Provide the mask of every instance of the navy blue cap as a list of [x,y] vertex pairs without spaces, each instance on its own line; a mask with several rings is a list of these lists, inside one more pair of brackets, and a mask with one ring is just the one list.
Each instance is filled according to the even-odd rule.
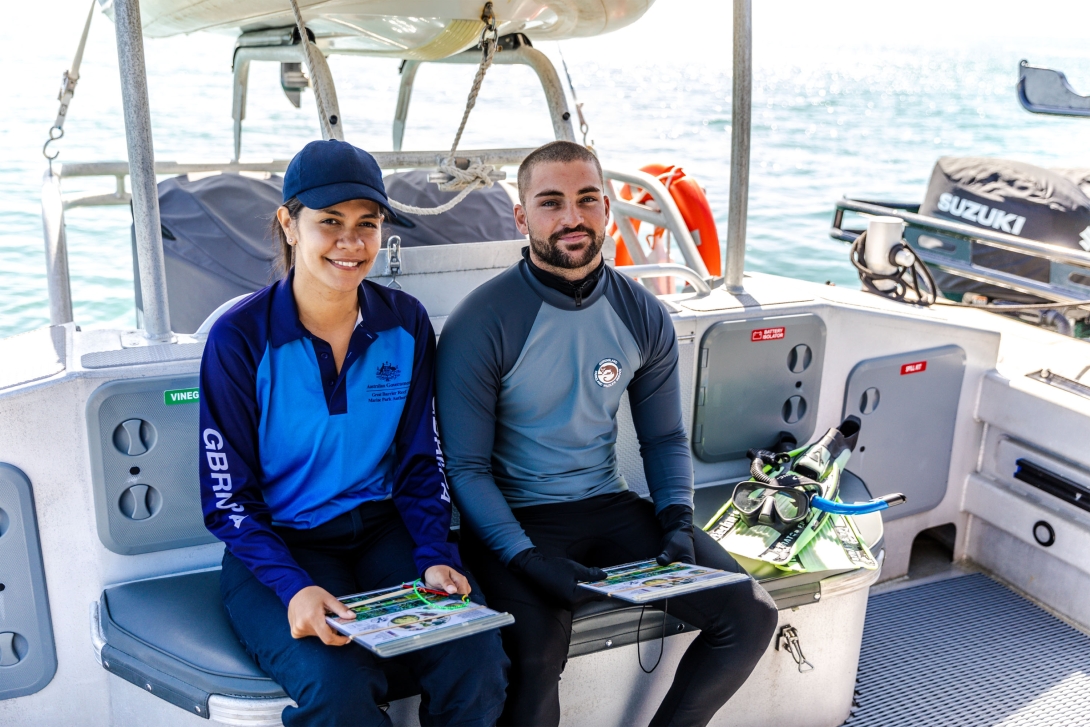
[[292,159],[284,175],[283,196],[285,202],[294,197],[307,207],[313,209],[322,209],[353,199],[368,199],[383,206],[387,221],[397,221],[397,217],[391,208],[386,193],[379,165],[371,154],[348,143],[332,139],[310,142]]

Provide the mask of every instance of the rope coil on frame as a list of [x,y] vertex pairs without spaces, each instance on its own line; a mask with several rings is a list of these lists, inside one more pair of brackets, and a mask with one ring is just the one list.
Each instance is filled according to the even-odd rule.
[[[455,155],[470,114],[475,105],[484,77],[492,63],[499,44],[498,26],[492,2],[486,2],[480,19],[484,25],[480,39],[482,58],[469,93],[463,115],[448,156],[438,167],[438,171],[449,176],[446,181],[438,183],[439,191],[459,192],[452,200],[433,208],[423,208],[401,203],[391,198],[388,203],[397,211],[421,216],[431,216],[444,213],[458,205],[474,190],[494,186],[493,175],[496,171],[493,166],[484,164],[480,160],[470,162],[465,170],[456,165]],[[297,0],[290,1],[309,70],[314,68],[313,52],[299,8]],[[316,83],[313,87],[317,108],[324,127],[328,118],[322,92]]]

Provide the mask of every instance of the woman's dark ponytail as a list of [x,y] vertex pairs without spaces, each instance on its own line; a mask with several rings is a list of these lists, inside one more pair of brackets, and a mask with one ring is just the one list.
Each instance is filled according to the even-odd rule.
[[[281,254],[275,269],[278,276],[283,277],[288,273],[294,262],[294,246],[288,243],[288,238],[280,222],[276,213],[273,214],[270,229],[270,236],[275,240],[279,240]],[[297,198],[292,197],[283,204],[292,220],[297,220],[304,206]]]

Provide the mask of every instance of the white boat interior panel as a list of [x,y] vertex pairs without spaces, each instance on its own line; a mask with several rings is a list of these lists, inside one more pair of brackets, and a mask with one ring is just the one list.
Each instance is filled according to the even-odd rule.
[[891,520],[929,510],[937,506],[945,496],[950,466],[951,446],[965,368],[965,353],[959,346],[951,345],[933,349],[913,351],[861,361],[850,373],[845,395],[843,416],[856,415],[862,420],[856,452],[852,459],[852,470],[872,485],[876,497],[899,492],[907,496],[906,503],[887,512],[884,518]]
[[187,342],[169,346],[149,346],[143,345],[126,348],[91,352],[81,356],[80,363],[83,368],[91,369],[162,363],[173,361],[199,360],[203,353],[203,343],[195,343]]
[[0,340],[0,359],[4,364],[0,369],[0,389],[43,379],[61,372],[65,367],[65,355],[66,335],[65,328],[61,326],[49,326]]
[[98,533],[102,544],[115,553],[129,555],[217,542],[204,526],[198,482],[198,422],[197,375],[118,380],[105,384],[94,391],[87,404],[88,440]]
[[743,458],[747,450],[755,447],[772,448],[782,433],[788,433],[798,443],[805,443],[815,430],[824,358],[826,329],[821,319],[812,313],[763,317],[717,322],[706,330],[700,345],[692,446],[697,456],[708,463]]
[[0,701],[37,693],[49,683],[57,669],[57,662],[31,482],[20,469],[0,462],[0,675]]
[[1090,638],[986,576],[976,573],[872,595],[866,614],[862,656],[859,662],[856,705],[844,727],[891,727],[924,725],[1033,727],[1048,725],[1090,725],[1090,677],[1085,666],[1090,662]]

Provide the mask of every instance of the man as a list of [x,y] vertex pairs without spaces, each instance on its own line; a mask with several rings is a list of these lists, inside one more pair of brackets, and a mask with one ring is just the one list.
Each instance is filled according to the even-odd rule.
[[[657,557],[660,563],[685,562],[741,572],[734,560],[706,534],[693,528],[692,467],[681,411],[676,334],[667,310],[649,291],[605,265],[601,252],[610,207],[597,157],[578,144],[557,141],[537,149],[525,159],[518,172],[520,204],[515,207],[516,225],[531,240],[521,262],[472,292],[446,320],[439,346],[437,372],[438,412],[449,477],[462,518],[463,553],[493,607],[513,613],[517,622],[503,633],[505,649],[512,660],[507,701],[499,724],[521,727],[559,724],[559,681],[569,646],[573,609],[584,598],[577,582],[603,578],[602,567]],[[769,643],[778,616],[771,598],[751,579],[739,583],[669,599],[668,611],[703,631],[683,656],[671,687],[653,719],[653,725],[705,725],[746,679]],[[616,412],[627,389],[653,505],[629,491],[616,463]]]

